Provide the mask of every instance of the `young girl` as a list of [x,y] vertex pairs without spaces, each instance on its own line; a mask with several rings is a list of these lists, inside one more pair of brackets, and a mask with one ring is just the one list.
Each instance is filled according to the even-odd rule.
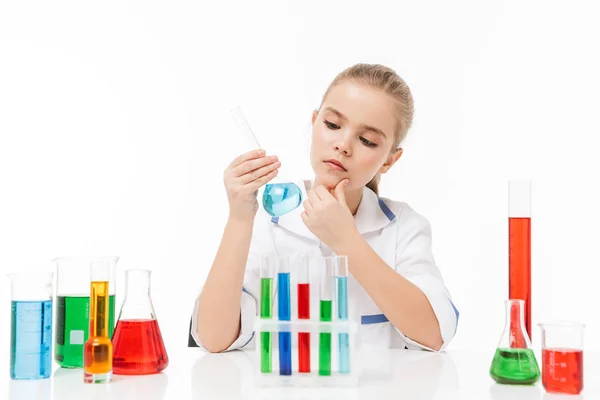
[[280,163],[275,156],[268,156],[260,149],[237,157],[224,172],[224,180],[229,202],[229,216],[216,257],[194,308],[190,334],[196,344],[211,352],[219,352],[247,347],[253,339],[253,326],[260,294],[259,259],[261,254],[289,255],[295,253],[313,254],[318,256],[347,255],[350,274],[348,288],[351,317],[360,324],[358,334],[359,342],[394,348],[440,350],[446,347],[455,334],[459,314],[452,302],[431,252],[431,234],[429,222],[405,203],[378,197],[377,186],[381,175],[387,172],[402,155],[401,144],[411,126],[413,115],[413,100],[409,87],[392,69],[379,65],[357,64],[340,73],[325,92],[320,109],[312,113],[312,142],[310,159],[315,175],[314,180],[301,183],[304,201],[297,209],[278,218],[272,218],[257,205],[256,191],[276,176]]

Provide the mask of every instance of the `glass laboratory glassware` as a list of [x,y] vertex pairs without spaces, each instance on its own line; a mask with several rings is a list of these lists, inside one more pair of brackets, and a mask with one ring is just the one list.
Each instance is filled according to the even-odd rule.
[[[299,320],[310,320],[310,261],[308,255],[304,254],[296,255],[294,260],[295,264],[293,269],[297,274],[297,314]],[[301,373],[311,373],[311,365],[310,332],[298,332],[298,361],[299,365],[298,370]]]
[[583,390],[583,334],[585,325],[578,322],[566,322],[539,323],[542,333],[542,384],[547,392],[555,393],[578,394]]
[[[335,281],[337,312],[337,319],[341,321],[348,321],[348,286],[347,282],[348,278],[348,261],[347,256],[334,256],[335,268]],[[349,346],[349,337],[348,333],[338,333],[338,351],[339,373],[350,373],[350,361],[349,357],[350,353]]]
[[506,323],[498,346],[495,353],[489,372],[491,377],[497,382],[503,384],[532,384],[538,381],[540,376],[540,371],[535,356],[531,347],[531,343],[524,326],[524,301],[519,299],[511,299],[505,301],[506,309]]
[[51,374],[52,300],[53,273],[33,273],[13,273],[9,275],[11,290],[11,330],[10,353],[10,377],[15,380],[26,379],[42,379],[49,378]]
[[[260,273],[261,286],[260,299],[260,319],[272,319],[273,291],[273,282],[277,267],[274,257],[265,256],[261,256]],[[260,331],[261,338],[260,339],[261,347],[260,351],[261,361],[261,373],[272,373],[272,333],[267,331]]]
[[113,349],[109,334],[109,295],[110,263],[102,261],[96,261],[91,263],[90,268],[90,293],[89,326],[89,338],[85,341],[83,350],[84,366],[84,383],[109,383],[112,379],[112,363]]
[[[277,257],[273,256],[277,265],[277,288],[278,310],[278,321],[291,321],[291,294],[289,257]],[[291,375],[292,371],[291,336],[291,332],[281,331],[278,333],[279,353],[279,361],[280,375]]]
[[[272,216],[277,217],[288,213],[298,207],[302,202],[302,190],[296,184],[281,177],[276,176],[270,181],[273,183],[267,183],[263,192],[262,203],[264,210]],[[252,140],[258,148],[262,148],[239,107],[231,111],[233,117],[239,129],[247,138]]]
[[83,368],[83,346],[89,335],[90,285],[90,266],[92,262],[104,262],[109,264],[110,271],[109,284],[109,310],[108,333],[110,338],[112,336],[115,320],[116,264],[119,258],[115,256],[109,257],[95,257],[91,258],[77,257],[66,257],[56,258],[52,261],[56,264],[56,318],[54,359],[61,367],[72,368]]
[[527,180],[514,180],[509,182],[509,208],[508,212],[509,216],[509,293],[508,297],[511,299],[520,299],[524,301],[524,314],[525,328],[530,339],[531,337],[531,236],[531,181]]
[[114,349],[113,364],[113,373],[123,375],[141,375],[158,373],[167,367],[169,360],[153,306],[150,294],[150,283],[151,271],[142,269],[131,269],[126,271],[126,289],[125,298],[119,316],[112,341]]
[[[320,313],[319,320],[322,322],[332,322],[332,317],[334,285],[335,257],[325,257],[324,267],[321,271],[320,282]],[[332,342],[331,333],[322,331],[319,335],[319,368],[318,375],[327,376],[331,375],[331,348]]]

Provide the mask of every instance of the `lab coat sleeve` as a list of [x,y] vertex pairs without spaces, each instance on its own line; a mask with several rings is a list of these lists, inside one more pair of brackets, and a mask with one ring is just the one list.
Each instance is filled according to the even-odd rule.
[[[440,350],[445,349],[455,335],[458,324],[459,314],[444,283],[441,273],[435,263],[431,248],[432,242],[431,228],[428,220],[413,211],[408,219],[404,221],[399,221],[398,228],[396,252],[396,271],[422,290],[429,301],[439,323],[443,344]],[[414,347],[432,351],[436,351],[407,337],[397,329],[400,334],[407,342]]]
[[[259,265],[258,253],[250,252],[246,268],[244,279],[244,283],[241,296],[241,326],[240,333],[237,339],[224,351],[228,351],[253,347],[252,340],[254,336],[254,331],[253,326],[257,312],[258,296],[260,288]],[[191,336],[199,347],[205,349],[198,336],[198,325],[197,316],[198,312],[199,296],[196,299],[192,315],[191,332]]]

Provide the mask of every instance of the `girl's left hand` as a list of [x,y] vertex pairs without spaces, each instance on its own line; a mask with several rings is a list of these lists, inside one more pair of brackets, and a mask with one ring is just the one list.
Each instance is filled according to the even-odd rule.
[[346,203],[344,189],[349,180],[345,179],[337,184],[332,194],[321,184],[308,192],[308,197],[303,203],[304,211],[301,215],[303,221],[310,231],[335,252],[344,243],[349,239],[358,234],[354,219]]

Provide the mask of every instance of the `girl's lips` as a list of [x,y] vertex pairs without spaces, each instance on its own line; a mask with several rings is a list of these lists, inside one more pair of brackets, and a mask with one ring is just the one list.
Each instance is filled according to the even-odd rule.
[[336,160],[325,160],[324,163],[325,163],[331,168],[335,170],[342,171],[347,171],[341,163]]

